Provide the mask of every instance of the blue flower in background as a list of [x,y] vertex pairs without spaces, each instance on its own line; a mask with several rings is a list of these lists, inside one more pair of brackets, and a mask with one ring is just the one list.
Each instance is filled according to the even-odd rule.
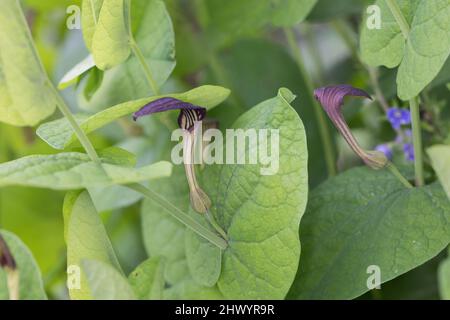
[[405,109],[395,108],[390,108],[387,113],[387,117],[392,126],[395,130],[399,130],[400,129],[402,125],[409,125],[411,122],[411,118],[410,113],[409,111]]
[[415,157],[414,156],[414,148],[412,143],[407,143],[403,145],[403,149],[405,156],[406,160],[410,161],[414,161]]
[[391,160],[393,156],[393,152],[391,148],[388,144],[380,144],[374,149],[381,152],[390,160]]

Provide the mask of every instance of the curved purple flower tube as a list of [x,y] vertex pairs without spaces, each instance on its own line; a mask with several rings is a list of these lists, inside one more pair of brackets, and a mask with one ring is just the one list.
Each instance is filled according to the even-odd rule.
[[329,86],[316,89],[314,93],[315,98],[319,101],[332,122],[352,149],[364,162],[367,165],[374,169],[380,169],[384,167],[388,164],[388,160],[382,152],[376,151],[367,151],[361,148],[344,119],[342,113],[342,109],[344,102],[344,98],[348,96],[365,97],[372,100],[371,96],[363,90],[347,85],[338,85],[334,86]]

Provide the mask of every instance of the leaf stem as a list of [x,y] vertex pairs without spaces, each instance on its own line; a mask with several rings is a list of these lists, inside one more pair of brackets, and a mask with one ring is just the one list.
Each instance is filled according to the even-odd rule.
[[134,55],[138,60],[142,68],[147,81],[154,95],[159,95],[160,93],[158,86],[152,75],[151,70],[144,56],[135,39],[132,31],[131,20],[131,0],[127,0],[125,4],[126,16],[128,28],[129,44],[132,51]]
[[416,178],[416,186],[424,186],[423,160],[422,145],[422,141],[420,121],[420,111],[419,104],[417,98],[410,99],[410,108],[412,127],[412,134],[414,150],[414,159]]
[[142,194],[153,201],[158,204],[166,210],[166,212],[199,235],[218,247],[222,250],[226,249],[228,245],[227,241],[226,241],[221,237],[204,226],[172,204],[163,197],[155,192],[147,188],[140,184],[128,184],[127,187],[138,192]]
[[[414,152],[415,172],[416,177],[415,181],[417,186],[421,186],[424,185],[423,161],[422,144],[421,128],[420,119],[420,110],[418,101],[418,97],[414,97],[409,101],[410,105],[413,139]],[[404,16],[395,0],[385,0],[390,10],[401,30],[406,41],[409,37],[410,27]]]
[[156,82],[153,77],[149,65],[148,65],[142,52],[133,37],[131,38],[130,39],[130,45],[134,55],[136,56],[143,69],[146,79],[148,83],[154,94],[155,95],[159,95],[160,93],[159,89]]
[[205,214],[206,218],[213,228],[226,240],[228,240],[228,237],[226,233],[216,221],[208,209],[207,209]]
[[386,168],[390,170],[393,175],[406,187],[410,189],[414,188],[413,187],[407,179],[402,175],[398,169],[393,163],[389,161],[386,167]]
[[325,159],[329,176],[333,176],[336,175],[336,167],[332,141],[329,129],[327,124],[325,115],[317,101],[315,99],[313,95],[314,88],[311,80],[305,68],[302,57],[302,54],[295,39],[294,31],[290,28],[283,28],[290,49],[294,56],[301,74],[305,82],[308,91],[306,97],[313,106],[317,121],[324,151]]
[[386,3],[400,28],[402,33],[405,38],[406,39],[407,39],[409,35],[410,29],[409,25],[401,11],[396,1],[394,0],[386,0]]
[[50,86],[58,100],[57,106],[60,111],[68,121],[74,131],[75,134],[88,155],[93,162],[100,164],[101,162],[91,142],[84,131],[81,128],[73,116],[69,108],[59,93],[53,85],[49,82]]

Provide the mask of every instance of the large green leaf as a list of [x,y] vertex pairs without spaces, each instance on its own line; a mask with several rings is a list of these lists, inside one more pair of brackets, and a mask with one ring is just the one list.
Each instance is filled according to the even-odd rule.
[[5,163],[0,164],[0,186],[19,185],[54,189],[61,190],[71,190],[91,187],[108,186],[119,184],[125,184],[144,181],[171,175],[171,164],[167,162],[160,162],[140,168],[135,168],[128,166],[117,165],[109,159],[104,158],[104,162],[100,165],[92,162],[86,154],[74,152],[51,155],[35,155],[29,156]]
[[[24,300],[40,300],[47,299],[44,289],[41,273],[30,251],[17,236],[9,232],[2,230],[0,230],[2,236],[6,242],[15,260],[19,274],[19,299]],[[9,298],[9,293],[6,281],[6,272],[0,267],[0,300]]]
[[442,251],[450,243],[450,204],[440,186],[436,184],[420,188],[406,189],[389,171],[374,171],[367,168],[356,168],[348,171],[326,182],[312,192],[309,201],[307,211],[301,225],[300,233],[303,249],[302,258],[296,280],[293,285],[289,297],[304,299],[353,299],[368,291],[367,282],[371,274],[367,273],[370,265],[380,267],[381,282],[386,282],[426,262]]
[[303,21],[314,6],[318,0],[249,0],[245,1],[237,0],[230,0],[226,1],[218,0],[206,0],[205,4],[209,14],[211,23],[221,29],[226,31],[241,32],[245,32],[257,29],[269,23],[272,23],[279,26],[286,26],[295,24]]
[[[310,186],[314,187],[327,178],[327,172],[325,160],[323,154],[323,146],[319,143],[320,133],[314,110],[315,106],[307,87],[306,80],[302,77],[294,60],[283,47],[265,40],[247,39],[238,42],[221,54],[219,58],[230,84],[230,88],[237,101],[241,102],[241,107],[249,108],[264,100],[271,98],[273,94],[281,86],[289,88],[299,97],[292,104],[300,116],[305,126],[308,144],[308,169]],[[220,120],[220,127],[230,127],[242,112],[239,106],[231,104],[231,98],[227,102],[226,108],[217,108],[212,111],[212,115]],[[255,52],[265,53],[255,55]],[[336,130],[330,130],[333,135]],[[216,83],[220,79],[215,79]],[[225,85],[219,82],[218,84]]]
[[[230,164],[211,167],[203,173],[205,189],[210,195],[213,205],[211,211],[220,225],[227,232],[229,245],[222,257],[222,269],[218,284],[219,289],[226,298],[237,299],[284,299],[294,278],[300,257],[300,244],[298,232],[299,224],[306,205],[308,186],[307,161],[308,157],[305,132],[302,122],[290,104],[296,98],[288,89],[280,89],[276,97],[263,102],[254,107],[239,118],[232,128],[251,129],[279,129],[279,170],[273,175],[261,175],[262,165],[246,165]],[[245,152],[256,152],[254,144],[247,144]],[[244,150],[237,150],[237,158],[245,156]]]
[[[205,239],[199,236],[191,230],[187,229],[185,234],[186,260],[192,279],[201,286],[210,287],[214,286],[217,282],[221,273],[222,253],[220,249]],[[191,208],[190,213],[198,222],[206,227],[209,227],[205,217],[195,212]]]
[[4,0],[0,12],[0,121],[19,126],[27,126],[34,125],[51,115],[54,111],[57,104],[57,98],[40,60],[34,45],[18,0]]
[[129,56],[131,52],[130,43],[129,31],[127,27],[127,22],[125,18],[125,5],[124,0],[105,0],[102,5],[92,41],[92,51],[95,62],[99,69],[106,70],[118,65],[126,60]]
[[398,94],[401,99],[408,100],[418,95],[439,73],[450,54],[450,39],[448,35],[450,31],[450,0],[434,0],[430,1],[420,0],[403,0],[397,2],[403,15],[410,26],[410,31],[406,40],[384,0],[379,0],[376,4],[380,6],[383,24],[380,29],[369,30],[365,19],[361,35],[362,58],[371,65],[385,65],[392,68],[400,64],[397,78]]
[[[160,88],[167,79],[175,66],[175,44],[173,28],[170,17],[167,12],[164,2],[160,0],[131,0],[131,11],[132,33],[137,45],[140,49],[149,68],[155,82]],[[89,109],[102,109],[116,104],[135,99],[146,97],[153,93],[148,83],[142,66],[136,56],[132,55],[123,63],[104,72],[103,80],[97,90],[88,101],[83,97],[84,85],[80,86],[79,102],[81,107]]]
[[427,150],[428,153],[431,159],[432,165],[439,179],[439,180],[447,194],[450,200],[450,160],[449,162],[450,156],[450,146],[444,145],[435,145]]
[[[136,111],[148,103],[163,97],[173,97],[186,102],[201,106],[210,110],[225,100],[231,91],[222,87],[205,85],[183,93],[150,97],[126,102],[109,108],[89,117],[78,117],[77,120],[83,130],[87,133],[94,131],[122,117],[127,116]],[[37,131],[38,136],[48,143],[48,144],[57,149],[63,149],[76,141],[76,137],[67,119],[63,118],[58,120],[46,123],[40,126]]]
[[[65,235],[67,246],[67,261],[68,269],[74,268],[80,271],[82,270],[82,261],[93,259],[107,263],[113,266],[118,270],[122,270],[121,269],[101,219],[96,210],[89,195],[86,191],[80,192],[72,192],[67,194],[64,206],[64,211]],[[71,299],[89,299],[93,297],[92,293],[85,274],[81,272],[81,278],[79,289],[75,286],[68,289]]]
[[164,260],[159,257],[154,257],[148,259],[139,265],[129,276],[129,281],[138,299],[143,300],[160,300],[162,299],[165,281],[164,280]]

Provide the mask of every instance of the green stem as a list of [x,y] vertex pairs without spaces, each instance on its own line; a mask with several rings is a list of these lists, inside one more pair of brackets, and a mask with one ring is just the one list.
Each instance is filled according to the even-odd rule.
[[149,66],[146,61],[139,47],[133,38],[131,39],[130,40],[130,45],[134,55],[137,57],[142,67],[147,81],[155,96],[160,94],[159,89],[156,82],[153,77]]
[[218,247],[222,250],[226,249],[228,245],[226,241],[221,237],[199,223],[194,219],[169,202],[164,198],[158,194],[140,184],[128,184],[127,187],[140,193],[144,195],[153,201],[158,204],[166,210],[166,212],[196,233]]
[[394,0],[386,0],[386,3],[400,28],[402,33],[406,40],[408,38],[410,30],[409,24],[408,23],[401,11],[396,1]]
[[306,96],[310,102],[313,106],[317,121],[318,125],[326,162],[328,172],[330,176],[336,175],[336,167],[334,157],[333,145],[329,129],[326,122],[326,118],[323,111],[313,95],[314,90],[312,82],[304,66],[301,52],[295,39],[295,35],[291,28],[284,28],[284,32],[288,42],[290,48],[295,57],[296,62],[304,80],[308,91]]
[[[415,166],[416,184],[418,186],[424,185],[423,161],[422,144],[421,128],[420,119],[420,113],[418,99],[419,98],[415,97],[409,101],[410,105],[413,138]],[[404,16],[395,0],[385,0],[391,12],[400,28],[405,39],[408,39],[410,30],[410,27]]]
[[416,186],[424,186],[423,158],[422,147],[422,141],[420,121],[420,115],[419,104],[417,98],[410,99],[410,107],[412,127],[412,134],[414,150],[414,156],[416,179]]
[[127,12],[126,16],[128,21],[127,26],[128,24],[128,31],[129,41],[131,49],[138,60],[142,68],[147,81],[154,95],[159,95],[160,93],[158,86],[152,75],[151,70],[143,54],[136,41],[132,32],[131,19],[131,0],[128,0],[126,3],[125,9]]
[[209,210],[206,210],[206,214],[205,212],[206,218],[213,228],[226,240],[228,240],[228,237],[226,233],[216,221],[212,215]]
[[402,175],[398,169],[392,162],[388,162],[386,168],[390,170],[393,175],[406,187],[411,189],[413,187],[406,178]]
[[98,21],[98,19],[96,13],[94,2],[93,0],[90,0],[90,6],[94,20],[95,25],[97,25]]
[[58,101],[57,106],[61,112],[68,121],[75,133],[75,134],[88,155],[92,161],[99,164],[101,163],[100,159],[97,154],[94,147],[85,133],[81,128],[73,116],[69,108],[61,96],[57,91],[53,85],[49,81],[49,85],[52,89]]

